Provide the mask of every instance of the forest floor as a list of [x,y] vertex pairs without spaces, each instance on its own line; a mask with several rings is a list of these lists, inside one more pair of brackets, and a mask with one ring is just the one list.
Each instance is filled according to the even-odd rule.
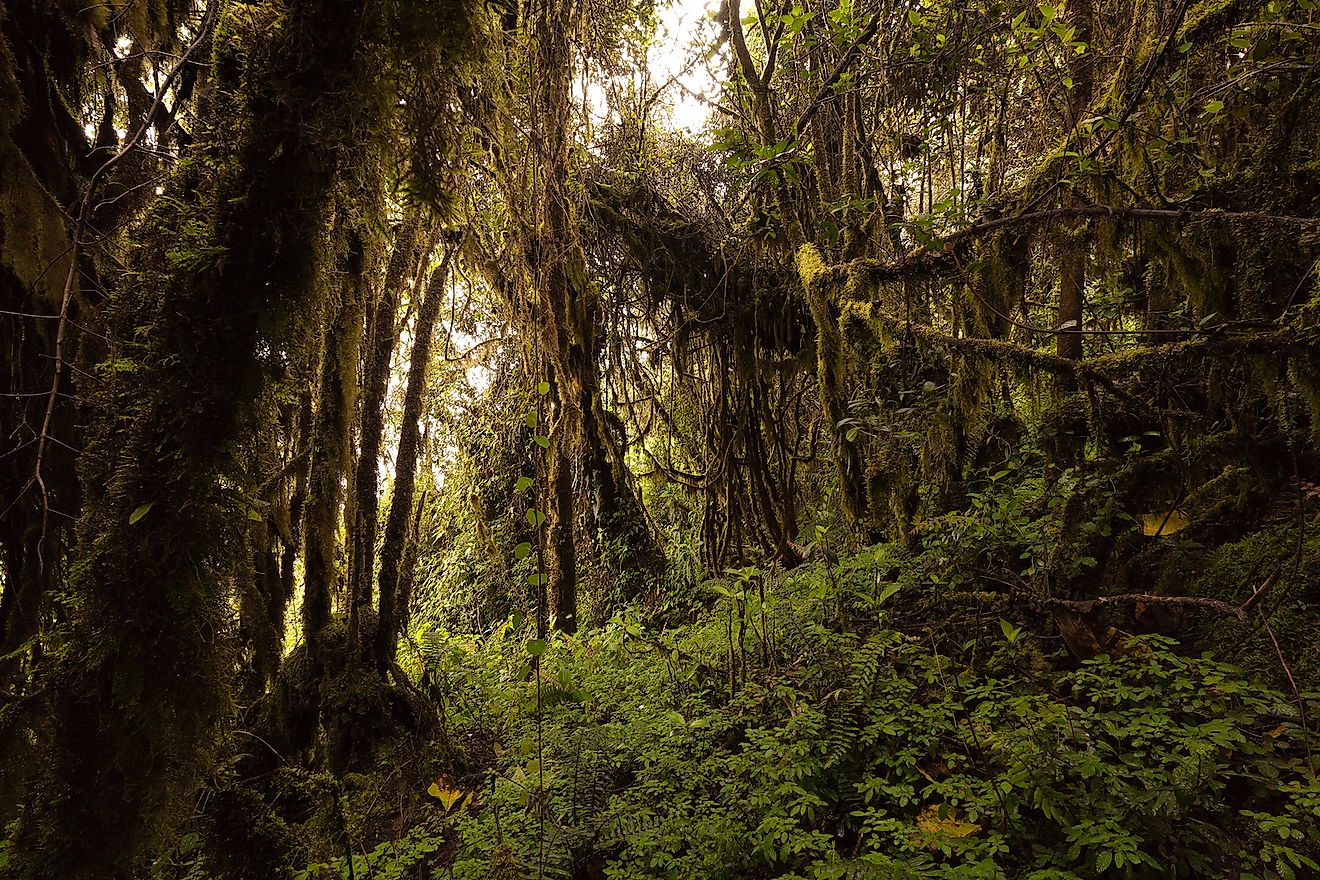
[[1168,636],[1117,633],[1108,653],[1081,660],[995,594],[943,594],[929,587],[929,559],[887,544],[785,573],[743,568],[650,612],[627,611],[582,635],[536,640],[528,622],[511,618],[484,638],[430,631],[414,644],[410,663],[442,712],[443,746],[398,795],[399,766],[345,779],[342,830],[356,855],[308,863],[297,878],[572,878],[1136,877],[1306,877],[1320,871],[1312,829],[1320,811],[1310,739],[1293,696],[1262,683],[1257,675]]

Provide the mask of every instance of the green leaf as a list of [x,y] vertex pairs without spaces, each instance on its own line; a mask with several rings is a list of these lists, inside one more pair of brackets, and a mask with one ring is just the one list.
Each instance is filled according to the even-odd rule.
[[535,428],[538,421],[537,413],[533,411],[528,411],[524,416],[524,424],[529,428]]
[[549,393],[551,387],[549,382],[545,381],[538,382],[537,393],[541,395],[545,395]]
[[129,524],[134,524],[146,516],[153,506],[155,502],[147,502],[134,510],[129,517]]
[[530,586],[535,587],[541,587],[547,580],[546,576],[539,573],[535,573],[527,576],[527,581]]
[[894,595],[901,589],[901,585],[897,583],[891,583],[880,593],[876,600],[876,604],[881,604]]
[[541,526],[546,520],[546,515],[532,507],[526,511],[525,516],[526,521],[533,527]]
[[543,449],[549,447],[550,443],[549,438],[544,435],[539,435],[534,438],[534,442]]
[[546,641],[541,639],[534,639],[526,642],[526,650],[529,656],[538,657],[542,655],[546,649]]
[[524,559],[531,553],[531,544],[528,542],[521,542],[515,546],[514,551],[513,550],[515,559],[520,560]]
[[1007,641],[1011,643],[1015,643],[1020,635],[1020,628],[1013,625],[1007,621],[1001,618],[999,622],[1002,631]]
[[521,492],[530,488],[534,483],[533,478],[526,476],[520,476],[515,484],[514,491],[517,492]]

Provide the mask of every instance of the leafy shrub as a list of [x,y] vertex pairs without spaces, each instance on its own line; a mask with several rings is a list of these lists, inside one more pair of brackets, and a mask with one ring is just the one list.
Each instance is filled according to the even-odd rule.
[[[1021,628],[994,625],[952,654],[927,637],[894,628],[907,614],[895,602],[917,603],[919,561],[883,546],[826,567],[807,568],[748,589],[752,575],[725,582],[720,600],[693,625],[656,634],[627,614],[590,633],[540,644],[510,622],[483,641],[436,638],[421,643],[428,673],[464,695],[448,704],[446,727],[460,740],[495,743],[493,763],[464,782],[460,805],[436,804],[437,823],[417,839],[437,841],[444,827],[454,831],[454,853],[437,877],[574,876],[591,869],[611,878],[998,878],[1190,877],[1293,878],[1320,872],[1320,796],[1294,705],[1229,664],[1179,655],[1176,643],[1159,636],[1127,640],[1120,653],[1059,673],[1039,661],[1042,646]],[[836,627],[837,592],[851,596],[849,632]],[[405,859],[378,848],[377,877]],[[531,675],[528,644],[542,652],[539,676]]]

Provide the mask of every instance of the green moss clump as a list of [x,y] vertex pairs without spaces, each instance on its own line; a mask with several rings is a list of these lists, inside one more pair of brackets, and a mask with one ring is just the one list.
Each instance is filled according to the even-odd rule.
[[1221,599],[1236,606],[1269,579],[1275,580],[1245,625],[1216,615],[1200,618],[1191,634],[1191,641],[1231,661],[1285,692],[1291,689],[1273,642],[1261,621],[1260,612],[1264,612],[1300,690],[1313,691],[1320,687],[1320,585],[1314,574],[1320,567],[1320,530],[1310,528],[1299,546],[1299,522],[1292,521],[1259,531],[1239,541],[1222,545],[1206,557],[1198,573],[1187,587],[1188,594]]

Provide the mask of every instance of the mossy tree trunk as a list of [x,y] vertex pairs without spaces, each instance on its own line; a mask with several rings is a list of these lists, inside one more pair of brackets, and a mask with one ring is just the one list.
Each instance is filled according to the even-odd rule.
[[354,475],[354,517],[351,530],[352,546],[348,593],[352,608],[370,607],[372,598],[379,511],[379,465],[384,427],[384,408],[393,353],[398,337],[397,307],[403,295],[405,286],[418,260],[418,231],[416,222],[411,216],[396,228],[391,253],[379,294],[369,311],[360,408],[359,452]]
[[296,0],[278,10],[250,9],[276,26],[245,34],[244,20],[222,17],[215,62],[218,81],[210,100],[216,121],[195,145],[216,171],[187,166],[170,185],[180,194],[149,217],[150,229],[171,232],[142,250],[140,282],[114,296],[110,337],[132,341],[113,353],[134,363],[111,382],[92,433],[101,439],[84,453],[83,477],[92,490],[81,518],[63,643],[71,646],[46,678],[53,718],[48,769],[31,793],[10,859],[24,877],[101,880],[137,877],[187,806],[200,775],[211,763],[218,724],[231,708],[227,586],[235,572],[247,513],[232,489],[233,454],[249,429],[248,410],[316,293],[322,234],[344,148],[362,121],[355,102],[343,99],[356,77],[362,3]]
[[548,485],[550,567],[548,588],[557,628],[569,633],[578,628],[578,603],[580,538],[577,527],[576,480],[594,496],[592,518],[605,542],[620,540],[626,548],[624,566],[654,569],[662,558],[640,514],[640,505],[626,475],[620,440],[604,406],[598,364],[603,343],[599,296],[588,270],[579,231],[578,203],[582,197],[571,184],[572,161],[569,154],[570,89],[575,68],[568,40],[583,28],[584,9],[572,0],[555,0],[540,8],[530,26],[535,75],[531,84],[531,118],[536,139],[532,147],[539,172],[532,197],[539,226],[532,236],[530,273],[541,319],[541,347],[549,362],[554,411]]
[[363,256],[360,241],[349,242],[347,277],[339,284],[342,292],[326,332],[322,350],[311,438],[311,477],[304,512],[304,594],[302,614],[304,633],[314,659],[317,655],[322,630],[330,623],[341,576],[338,560],[338,536],[341,528],[342,488],[348,475],[351,454],[350,427],[357,385],[357,372],[363,320],[361,292]]
[[400,632],[398,623],[406,617],[412,576],[403,564],[410,530],[416,481],[416,472],[421,443],[421,425],[434,330],[441,306],[448,296],[448,273],[452,252],[447,252],[440,264],[430,274],[416,316],[398,448],[396,455],[396,469],[390,507],[387,515],[380,558],[378,592],[378,622],[373,654],[376,664],[383,672],[392,665]]

